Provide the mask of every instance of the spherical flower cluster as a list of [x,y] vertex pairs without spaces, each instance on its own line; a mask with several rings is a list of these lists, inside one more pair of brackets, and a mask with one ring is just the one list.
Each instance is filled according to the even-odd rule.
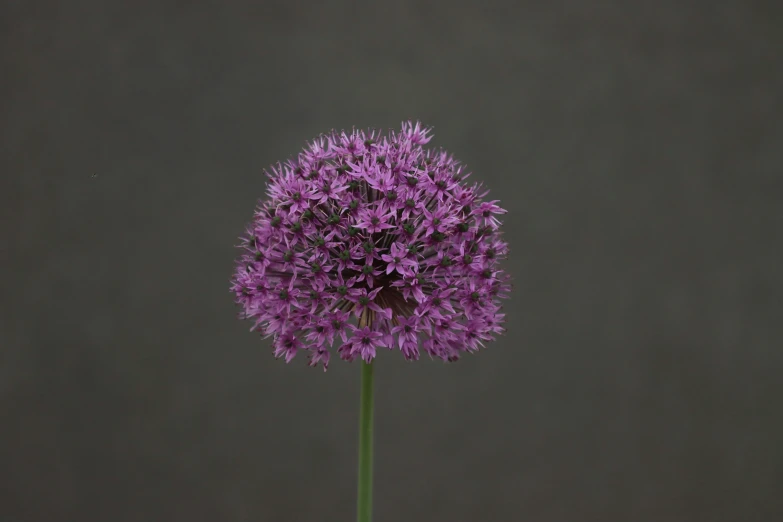
[[400,132],[383,136],[373,130],[335,133],[314,139],[296,158],[270,168],[267,200],[260,203],[244,237],[231,288],[243,310],[239,317],[254,319],[254,328],[273,338],[274,354],[288,362],[302,349],[309,353],[309,365],[328,367],[331,346],[336,344],[339,357],[350,362],[358,356],[370,363],[379,347],[399,349],[407,360],[418,360],[420,347],[432,357],[456,362],[461,352],[474,352],[503,331],[500,298],[506,298],[510,289],[507,274],[497,265],[507,252],[507,244],[502,240],[497,216],[506,212],[493,201],[481,200],[487,193],[477,184],[467,185],[465,168],[445,151],[423,150],[422,145],[429,142],[431,129],[407,121]]

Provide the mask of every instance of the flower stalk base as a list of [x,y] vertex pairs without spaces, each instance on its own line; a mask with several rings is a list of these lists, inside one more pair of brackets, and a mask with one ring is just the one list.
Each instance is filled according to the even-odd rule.
[[357,522],[371,522],[372,512],[373,432],[373,363],[361,362],[361,386],[359,428],[358,488],[357,511]]

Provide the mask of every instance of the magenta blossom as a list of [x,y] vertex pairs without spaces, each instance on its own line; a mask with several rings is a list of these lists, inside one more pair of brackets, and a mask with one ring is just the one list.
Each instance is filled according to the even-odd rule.
[[420,347],[431,356],[454,362],[463,353],[474,352],[503,332],[504,315],[499,301],[508,297],[510,283],[499,262],[508,254],[497,217],[505,212],[496,200],[484,201],[487,192],[477,184],[467,184],[468,172],[447,152],[422,149],[431,140],[431,129],[407,121],[400,132],[383,135],[375,130],[333,133],[313,140],[296,158],[270,168],[267,200],[259,205],[243,239],[231,289],[242,308],[241,317],[254,320],[253,328],[273,338],[274,354],[289,361],[305,350],[310,365],[328,367],[330,350],[336,343],[341,358],[350,361],[359,357],[370,363],[379,347],[400,350],[407,360],[417,360]]
[[384,336],[381,332],[375,331],[368,326],[355,331],[350,343],[349,357],[352,358],[358,355],[367,363],[371,362],[376,354],[376,348],[381,346],[381,341]]
[[390,254],[384,254],[380,257],[387,265],[385,274],[389,275],[396,270],[400,275],[404,276],[413,273],[418,264],[415,260],[407,257],[409,252],[407,248],[402,247],[398,242],[391,245]]
[[362,212],[357,227],[363,229],[369,234],[374,234],[386,229],[392,229],[396,227],[388,222],[394,217],[391,212],[387,213],[383,203],[383,201],[376,206],[367,209]]

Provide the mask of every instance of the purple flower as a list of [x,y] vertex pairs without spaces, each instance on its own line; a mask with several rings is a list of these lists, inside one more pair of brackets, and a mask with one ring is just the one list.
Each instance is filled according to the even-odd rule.
[[391,170],[383,173],[376,177],[368,177],[367,182],[369,186],[381,193],[385,194],[390,191],[394,189],[396,184],[394,181]]
[[416,342],[418,333],[418,316],[414,315],[409,317],[397,317],[397,325],[392,329],[391,333],[398,335],[399,344],[401,348],[405,342]]
[[490,226],[494,229],[498,228],[501,222],[493,216],[496,214],[503,214],[508,212],[494,204],[498,202],[496,199],[495,201],[485,202],[481,203],[473,212],[473,214],[483,221],[485,225]]
[[369,327],[364,327],[355,331],[350,342],[350,349],[349,353],[353,356],[358,355],[364,360],[369,363],[376,356],[376,348],[381,346],[382,333],[373,330]]
[[274,301],[275,305],[289,313],[291,312],[291,306],[298,307],[302,304],[298,299],[298,298],[302,292],[298,289],[293,287],[293,284],[286,285],[282,283],[275,289],[273,301]]
[[275,347],[274,356],[278,358],[285,355],[286,362],[290,362],[296,354],[301,345],[300,341],[293,333],[289,332],[277,337],[274,343]]
[[370,311],[374,312],[391,320],[392,314],[391,309],[382,309],[375,301],[380,291],[384,288],[380,287],[368,292],[366,288],[355,289],[350,291],[348,299],[354,303],[353,309],[356,317],[360,317]]
[[349,325],[348,321],[350,317],[349,313],[337,310],[338,311],[327,314],[328,324],[329,322],[328,341],[331,345],[334,340],[335,336],[339,336],[345,344],[348,340],[347,333]]
[[400,275],[404,276],[413,273],[411,268],[417,266],[417,262],[413,259],[407,258],[408,253],[408,249],[395,242],[391,247],[390,254],[383,254],[381,257],[383,261],[387,263],[386,272],[387,276],[396,270]]
[[327,371],[330,357],[329,351],[324,348],[320,346],[312,351],[309,360],[308,364],[313,367],[317,366],[319,362],[323,364],[324,371]]
[[309,196],[313,203],[320,204],[324,204],[331,198],[336,199],[341,192],[347,189],[347,185],[342,184],[337,178],[333,179],[323,179],[320,183],[316,183],[313,191]]
[[378,277],[382,275],[382,271],[371,262],[365,264],[359,268],[358,265],[354,265],[361,271],[356,280],[357,282],[366,281],[367,287],[371,289],[375,286],[375,282]]
[[411,300],[411,299],[417,302],[423,302],[425,298],[425,295],[422,289],[423,277],[421,274],[410,274],[392,283],[392,287],[399,287],[402,295],[405,301]]
[[320,317],[306,336],[307,340],[313,342],[316,347],[321,347],[326,343],[331,331],[330,320],[325,317]]
[[432,212],[425,209],[423,210],[424,218],[422,226],[425,230],[425,237],[437,232],[444,233],[457,221],[455,217],[448,215],[448,208],[441,207]]
[[359,228],[364,229],[369,233],[377,233],[382,231],[382,230],[395,228],[394,225],[389,224],[388,221],[393,217],[391,213],[387,213],[383,203],[381,202],[378,206],[365,210],[361,213],[359,222],[355,225]]
[[240,317],[253,320],[253,329],[273,339],[274,355],[289,361],[301,350],[308,352],[309,365],[328,367],[330,351],[337,343],[341,359],[372,361],[378,347],[399,350],[407,360],[418,360],[420,347],[431,356],[455,362],[463,352],[474,352],[504,332],[501,302],[510,292],[509,277],[499,265],[509,249],[503,240],[498,217],[506,212],[496,200],[484,201],[487,192],[477,184],[467,184],[469,172],[447,152],[423,149],[431,138],[431,130],[418,123],[404,122],[401,131],[384,135],[376,131],[333,132],[311,141],[297,157],[268,169],[268,199],[260,203],[239,245],[241,251],[230,288],[242,310]]

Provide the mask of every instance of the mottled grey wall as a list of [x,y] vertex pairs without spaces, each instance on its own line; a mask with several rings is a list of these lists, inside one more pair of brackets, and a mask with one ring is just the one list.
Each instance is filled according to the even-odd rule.
[[237,521],[346,521],[354,518],[359,366],[334,361],[328,373],[272,359],[270,345],[238,320],[228,289],[236,242],[263,191],[262,168],[296,153],[305,141],[330,128],[394,127],[409,117],[436,127],[434,144],[453,151],[504,202],[515,292],[507,307],[509,334],[486,351],[449,366],[427,359],[407,365],[399,353],[382,353],[377,365],[375,521],[466,521],[774,522],[783,520],[783,271],[782,9],[773,2],[425,2],[35,2],[3,0],[0,4],[0,171],[2,175],[2,306],[0,322],[0,520],[12,522]]

